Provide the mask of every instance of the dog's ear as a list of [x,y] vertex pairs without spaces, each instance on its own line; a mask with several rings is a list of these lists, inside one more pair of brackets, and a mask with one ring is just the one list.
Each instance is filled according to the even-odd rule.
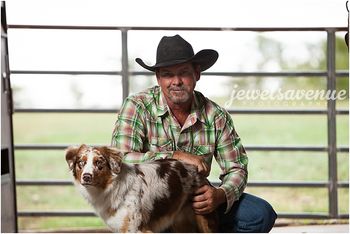
[[71,171],[72,170],[73,170],[75,166],[75,164],[77,160],[79,151],[82,151],[80,150],[84,149],[88,147],[84,144],[80,145],[82,146],[71,146],[66,149],[65,153],[65,157],[68,165]]
[[105,146],[103,147],[97,147],[97,148],[100,152],[106,159],[108,162],[112,172],[115,174],[119,174],[121,169],[121,165],[124,154],[115,148],[111,147],[107,147]]

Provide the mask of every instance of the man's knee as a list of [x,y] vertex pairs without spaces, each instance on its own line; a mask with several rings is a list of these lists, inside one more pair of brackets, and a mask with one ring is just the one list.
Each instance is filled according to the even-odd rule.
[[273,208],[267,201],[264,200],[263,199],[264,203],[261,209],[261,214],[263,218],[263,221],[261,227],[261,232],[269,232],[272,228],[274,224],[277,217],[277,215]]
[[262,199],[252,195],[243,193],[239,200],[233,206],[231,210],[228,214],[223,214],[225,210],[221,208],[221,225],[222,231],[227,232],[248,232],[252,233],[263,232],[269,232],[272,228],[276,220],[277,216],[274,210],[270,204],[266,201]]
[[244,204],[242,202],[240,209],[245,209],[246,213],[243,216],[241,220],[238,220],[237,226],[238,232],[265,232],[263,233],[269,232],[272,228],[276,220],[277,216],[274,210],[270,204],[266,201],[260,198],[247,194],[243,194]]

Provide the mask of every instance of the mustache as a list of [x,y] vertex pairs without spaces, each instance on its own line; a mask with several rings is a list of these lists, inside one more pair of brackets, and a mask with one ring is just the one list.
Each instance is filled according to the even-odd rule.
[[169,87],[168,90],[171,91],[185,91],[185,88],[180,86],[181,87]]

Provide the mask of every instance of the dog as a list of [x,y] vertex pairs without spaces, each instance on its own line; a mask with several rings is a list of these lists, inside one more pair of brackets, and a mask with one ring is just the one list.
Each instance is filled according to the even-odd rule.
[[67,147],[65,158],[74,178],[74,183],[82,195],[93,207],[98,216],[102,218],[111,231],[116,232],[159,232],[163,231],[184,232],[217,232],[217,222],[215,212],[205,215],[196,215],[193,210],[191,201],[194,191],[199,187],[207,183],[206,179],[198,174],[195,166],[172,159],[162,159],[140,164],[129,164],[122,162],[123,153],[112,147],[93,147],[84,145]]

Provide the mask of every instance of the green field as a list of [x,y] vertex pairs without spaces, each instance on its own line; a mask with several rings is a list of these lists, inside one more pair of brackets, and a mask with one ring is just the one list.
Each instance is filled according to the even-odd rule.
[[[74,145],[83,143],[90,144],[110,144],[111,134],[116,116],[115,114],[55,114],[51,113],[41,114],[15,113],[14,118],[14,132],[15,144],[61,144]],[[275,145],[284,146],[327,146],[327,119],[325,115],[235,115],[233,117],[237,130],[245,145],[271,146]],[[249,151],[249,182],[266,181],[328,181],[328,157],[326,152],[269,152]],[[17,186],[18,211],[51,211],[92,210],[72,186]],[[247,192],[255,194],[268,200],[278,212],[298,213],[297,212],[328,213],[328,193],[326,188],[267,188],[248,187]],[[50,150],[46,151],[34,150],[27,151],[21,150],[15,150],[17,179],[72,179],[64,158],[64,151],[58,150]],[[84,229],[104,227],[100,219],[83,217],[71,218],[19,218],[19,230],[24,231],[72,230],[76,228]],[[337,146],[348,146],[349,136],[349,120],[347,115],[343,116],[337,116]],[[337,153],[338,167],[338,181],[349,181],[349,158],[347,153]],[[338,189],[339,213],[348,213],[349,199],[348,189]],[[220,172],[217,166],[213,166],[210,179],[216,181]],[[214,160],[213,165],[217,164]]]

